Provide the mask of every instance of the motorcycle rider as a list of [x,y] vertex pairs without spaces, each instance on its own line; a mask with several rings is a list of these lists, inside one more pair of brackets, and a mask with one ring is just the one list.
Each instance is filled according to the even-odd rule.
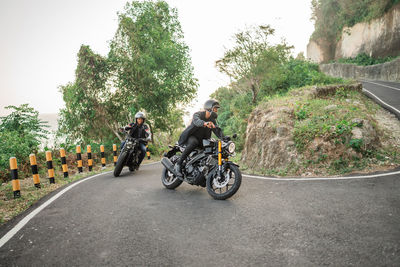
[[[140,150],[139,161],[136,167],[136,170],[138,170],[140,165],[144,158],[146,154],[146,148],[147,142],[151,140],[151,133],[150,128],[145,122],[146,118],[144,113],[142,112],[137,112],[135,115],[135,123],[130,123],[125,129],[129,130],[129,135],[134,138],[140,138],[139,147]],[[121,149],[125,144],[125,140],[121,145]],[[132,167],[129,167],[130,170],[133,171]]]
[[190,153],[197,147],[202,144],[202,140],[211,138],[211,134],[212,132],[220,138],[222,138],[223,134],[220,128],[216,128],[216,119],[218,115],[217,112],[220,107],[219,102],[213,99],[205,101],[204,107],[204,111],[200,111],[193,114],[193,118],[191,124],[184,130],[180,136],[178,143],[181,146],[186,144],[186,147],[182,154],[180,158],[176,163],[174,167],[174,171],[180,176],[182,176],[181,170],[183,162]]

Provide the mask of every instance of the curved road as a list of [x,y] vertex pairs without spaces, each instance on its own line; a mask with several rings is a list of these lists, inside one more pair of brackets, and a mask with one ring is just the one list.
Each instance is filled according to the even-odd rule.
[[[122,177],[114,178],[110,172],[84,181],[67,191],[37,214],[8,241],[0,249],[0,266],[152,266],[156,265],[191,266],[241,266],[252,265],[275,266],[319,266],[323,265],[346,266],[400,266],[400,171],[390,175],[380,175],[363,179],[349,177],[349,179],[295,179],[281,180],[244,177],[241,188],[234,197],[226,201],[215,201],[207,193],[205,189],[184,184],[175,190],[168,190],[163,187],[160,180],[161,167],[160,163],[142,166],[139,172],[132,174],[125,169]],[[395,109],[400,110],[400,85],[393,83],[364,81],[364,88]],[[22,215],[0,228],[0,238],[4,236],[29,214],[58,192],[54,192]]]
[[[397,265],[400,261],[400,173],[377,178],[319,181],[281,181],[244,178],[241,188],[234,197],[226,201],[214,201],[204,189],[184,184],[175,190],[164,189],[160,181],[161,164],[144,165],[140,171],[132,175],[125,168],[122,177],[114,178],[110,172],[86,181],[68,191],[40,212],[0,249],[0,266],[138,266],[170,265],[179,266],[233,266],[254,265],[277,266],[295,265],[307,266],[333,265],[337,266],[354,265],[362,266]],[[1,237],[15,225],[16,221],[0,229]]]
[[381,81],[362,81],[364,89],[364,93],[374,99],[377,103],[381,105],[396,115],[400,120],[400,83]]

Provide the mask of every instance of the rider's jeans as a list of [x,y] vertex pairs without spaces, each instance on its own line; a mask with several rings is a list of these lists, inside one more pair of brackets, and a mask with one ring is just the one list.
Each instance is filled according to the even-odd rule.
[[144,158],[146,154],[146,146],[142,143],[140,143],[139,148],[141,151],[141,152],[139,156],[139,160],[138,164],[140,165]]
[[186,147],[181,156],[178,162],[177,163],[181,165],[186,158],[195,148],[199,146],[200,143],[198,139],[194,136],[189,136],[189,137],[186,143]]
[[[147,151],[145,144],[141,143],[139,144],[139,148],[141,152],[139,155],[139,159],[137,160],[139,160],[138,164],[140,165],[144,158],[146,154],[146,149]],[[121,144],[120,148],[122,151],[123,146],[124,148],[125,142],[124,140]]]

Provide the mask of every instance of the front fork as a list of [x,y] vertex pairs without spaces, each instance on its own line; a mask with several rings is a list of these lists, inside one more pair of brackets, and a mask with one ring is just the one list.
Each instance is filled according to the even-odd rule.
[[218,142],[218,176],[221,177],[222,177],[222,143],[220,139]]

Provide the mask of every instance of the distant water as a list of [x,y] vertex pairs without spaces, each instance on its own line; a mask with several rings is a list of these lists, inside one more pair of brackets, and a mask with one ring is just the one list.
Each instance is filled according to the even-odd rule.
[[49,147],[53,147],[54,145],[54,136],[57,130],[58,126],[58,114],[54,113],[42,113],[44,114],[39,114],[39,119],[45,122],[50,127],[46,129],[50,132],[47,136],[48,138],[49,139],[43,141],[41,148],[43,149],[45,146]]
[[49,128],[47,128],[51,131],[56,131],[58,127],[58,114],[54,113],[42,113],[44,114],[39,114],[39,118],[40,120],[48,122],[47,124],[51,127]]

